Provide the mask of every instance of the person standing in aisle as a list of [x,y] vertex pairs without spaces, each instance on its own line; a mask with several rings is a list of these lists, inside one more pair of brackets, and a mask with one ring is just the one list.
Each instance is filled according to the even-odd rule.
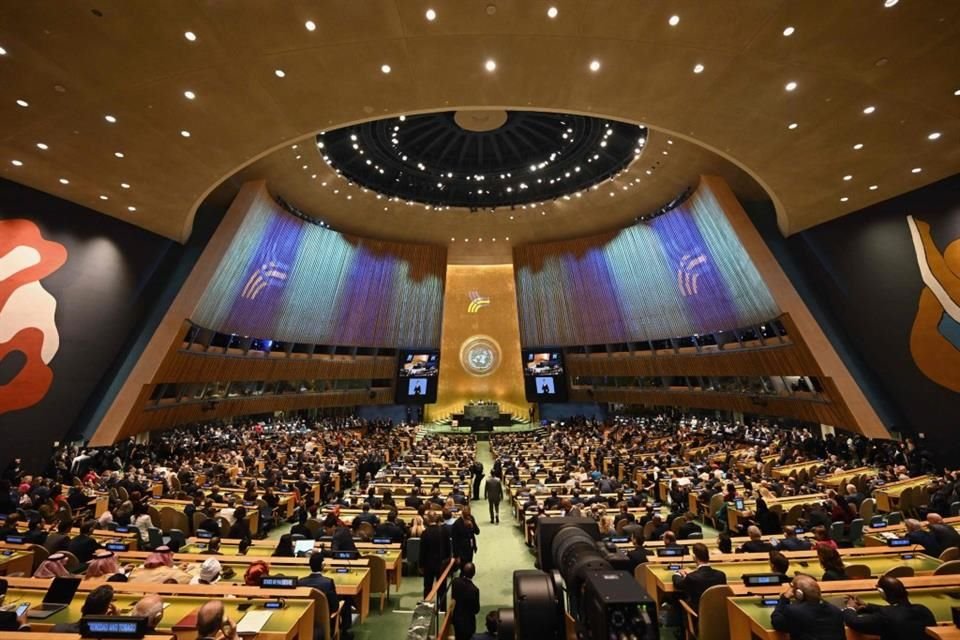
[[471,471],[473,475],[473,493],[472,500],[480,500],[480,485],[483,478],[484,465],[477,459],[471,467]]
[[472,582],[475,575],[475,566],[471,561],[462,566],[460,576],[453,580],[451,588],[451,596],[456,604],[453,610],[453,624],[455,635],[455,640],[470,640],[476,632],[476,617],[480,610],[479,595],[479,588]]
[[491,523],[499,523],[499,509],[500,503],[503,497],[503,488],[501,480],[495,476],[492,470],[486,481],[484,488],[484,493],[488,502],[490,518]]

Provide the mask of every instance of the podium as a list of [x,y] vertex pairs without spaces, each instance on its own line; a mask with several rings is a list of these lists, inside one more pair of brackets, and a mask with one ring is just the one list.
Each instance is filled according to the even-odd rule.
[[492,431],[494,426],[510,426],[513,422],[511,413],[500,413],[499,403],[483,402],[464,405],[462,412],[451,417],[461,426],[470,426],[473,432]]

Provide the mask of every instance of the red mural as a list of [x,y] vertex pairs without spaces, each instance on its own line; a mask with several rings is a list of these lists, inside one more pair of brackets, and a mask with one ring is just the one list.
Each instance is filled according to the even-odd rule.
[[23,355],[25,362],[6,384],[0,384],[0,415],[36,405],[45,397],[53,381],[53,372],[49,365],[59,348],[59,336],[55,322],[56,300],[39,282],[64,265],[67,258],[67,249],[62,245],[43,238],[37,225],[25,219],[0,220],[0,363],[17,351]]

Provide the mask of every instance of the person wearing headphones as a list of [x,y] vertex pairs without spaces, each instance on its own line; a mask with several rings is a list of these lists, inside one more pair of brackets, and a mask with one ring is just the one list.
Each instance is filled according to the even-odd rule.
[[862,634],[877,635],[882,640],[922,640],[928,637],[924,629],[937,623],[932,612],[926,606],[910,603],[907,590],[899,579],[885,576],[878,579],[877,588],[889,606],[866,604],[854,596],[847,596],[846,605],[843,611],[843,619],[847,626]]
[[797,575],[781,595],[771,617],[774,630],[790,634],[791,640],[845,640],[844,619],[840,609],[822,600],[820,588],[815,578],[804,575]]

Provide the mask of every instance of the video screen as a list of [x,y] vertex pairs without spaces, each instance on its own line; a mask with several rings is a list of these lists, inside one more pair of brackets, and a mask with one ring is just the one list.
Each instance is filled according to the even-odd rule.
[[524,377],[526,397],[528,402],[565,402],[567,398],[567,388],[563,360],[562,351],[558,349],[523,350]]
[[400,355],[396,391],[396,403],[401,404],[426,404],[436,402],[439,371],[439,353],[434,351],[401,351]]

